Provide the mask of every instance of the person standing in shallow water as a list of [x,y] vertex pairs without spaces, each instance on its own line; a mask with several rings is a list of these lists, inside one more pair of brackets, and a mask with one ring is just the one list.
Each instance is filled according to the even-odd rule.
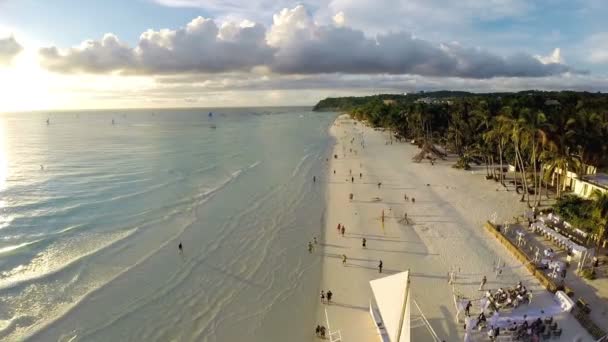
[[383,265],[383,261],[381,260],[379,260],[379,266],[378,264],[379,273],[382,273]]
[[362,241],[362,247],[365,248],[366,248],[366,238],[363,238]]
[[313,176],[313,183],[316,183],[316,176]]
[[181,240],[178,246],[179,252],[180,254],[183,253],[183,246]]
[[308,249],[309,253],[312,253],[313,249],[313,245],[309,240],[308,245]]

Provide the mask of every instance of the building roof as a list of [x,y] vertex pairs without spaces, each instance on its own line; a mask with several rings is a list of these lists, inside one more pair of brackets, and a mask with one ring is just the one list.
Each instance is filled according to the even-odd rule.
[[608,174],[604,173],[597,173],[593,175],[588,175],[583,177],[583,180],[597,186],[608,190]]

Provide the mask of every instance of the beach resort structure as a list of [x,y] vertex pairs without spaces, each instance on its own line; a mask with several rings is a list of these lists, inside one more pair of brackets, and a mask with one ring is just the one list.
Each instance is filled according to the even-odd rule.
[[[406,144],[389,144],[390,137],[387,133],[365,125],[358,125],[347,115],[341,115],[329,130],[336,140],[327,162],[328,171],[326,226],[323,237],[319,240],[322,250],[311,255],[321,257],[322,271],[319,291],[332,291],[334,299],[319,306],[317,320],[328,327],[331,341],[367,342],[372,341],[499,341],[523,340],[549,336],[551,340],[596,342],[599,337],[592,337],[570,312],[574,298],[546,289],[528,260],[516,256],[498,238],[502,233],[495,228],[491,230],[482,228],[489,221],[503,223],[528,210],[515,191],[498,191],[496,182],[486,182],[483,167],[466,172],[451,168],[452,161],[438,159],[434,166],[418,163],[403,163],[420,152],[417,146]],[[529,235],[535,234],[526,227],[511,229],[511,236],[520,230]],[[601,317],[602,311],[598,309],[591,312]],[[575,288],[578,297],[586,293]],[[344,233],[335,227],[339,225],[346,228]],[[524,328],[534,323],[533,329]]]
[[[577,173],[567,170],[565,180],[559,180],[564,188],[581,197],[586,198],[590,198],[595,189],[601,192],[608,192],[608,174],[604,173],[598,173],[596,167],[592,166],[588,166],[584,176],[582,176]],[[556,168],[551,179],[551,185],[556,185],[563,172],[560,168]]]

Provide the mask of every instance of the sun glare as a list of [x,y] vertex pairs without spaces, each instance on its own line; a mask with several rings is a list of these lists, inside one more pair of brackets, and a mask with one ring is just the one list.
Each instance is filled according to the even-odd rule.
[[0,92],[2,95],[2,100],[0,100],[0,112],[34,110],[52,107],[57,105],[56,101],[53,96],[52,85],[51,81],[52,77],[49,73],[41,69],[37,60],[36,52],[25,50],[13,60],[13,63],[7,67],[0,67]]
[[[7,134],[4,120],[0,117],[0,191],[4,189],[8,175],[8,157],[7,144],[6,142],[7,138]],[[0,207],[1,209],[1,202]]]

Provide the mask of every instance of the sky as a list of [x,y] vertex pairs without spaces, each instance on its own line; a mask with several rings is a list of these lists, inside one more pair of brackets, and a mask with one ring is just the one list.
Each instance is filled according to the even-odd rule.
[[608,91],[608,0],[336,0],[86,0],[0,0],[0,112],[15,111],[93,108],[226,107],[243,106],[310,105],[325,97],[427,91],[444,89],[480,92],[499,91],[517,91],[526,89]]

